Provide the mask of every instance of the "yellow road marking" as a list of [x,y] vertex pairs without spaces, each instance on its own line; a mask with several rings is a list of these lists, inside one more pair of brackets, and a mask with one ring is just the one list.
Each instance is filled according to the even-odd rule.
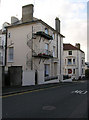
[[57,86],[53,87],[45,88],[35,90],[29,91],[31,90],[24,92],[11,94],[9,95],[2,96],[2,98],[10,97],[11,96],[20,95],[32,92],[36,92],[49,89],[54,88],[60,87],[61,86]]

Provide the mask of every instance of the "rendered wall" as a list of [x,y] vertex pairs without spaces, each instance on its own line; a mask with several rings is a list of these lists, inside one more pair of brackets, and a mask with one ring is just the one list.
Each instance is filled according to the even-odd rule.
[[23,73],[22,86],[24,86],[35,85],[35,71],[23,71]]

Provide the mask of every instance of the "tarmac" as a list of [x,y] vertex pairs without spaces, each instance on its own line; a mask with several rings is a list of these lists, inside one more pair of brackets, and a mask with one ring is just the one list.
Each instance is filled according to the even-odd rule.
[[11,86],[5,87],[3,87],[2,90],[2,96],[13,94],[18,93],[30,91],[35,90],[47,88],[52,87],[65,85],[70,84],[74,84],[79,83],[75,81],[73,82],[67,82],[63,83],[61,82],[57,83],[53,83],[45,84],[37,85],[23,86],[15,86],[9,87]]

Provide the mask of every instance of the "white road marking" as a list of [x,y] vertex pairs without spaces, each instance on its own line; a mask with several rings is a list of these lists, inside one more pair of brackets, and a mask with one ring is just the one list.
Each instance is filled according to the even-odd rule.
[[71,93],[80,94],[85,94],[89,91],[83,90],[74,90],[76,91],[72,91]]

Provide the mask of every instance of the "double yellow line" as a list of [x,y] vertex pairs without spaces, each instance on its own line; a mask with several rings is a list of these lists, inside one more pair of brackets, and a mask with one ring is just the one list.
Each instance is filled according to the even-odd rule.
[[[6,95],[2,96],[2,98],[5,98],[18,95],[22,95],[28,93],[41,91],[53,88],[57,88],[61,86],[55,86],[53,87],[45,88],[33,90],[29,91],[31,90],[27,91],[18,93],[14,93],[9,95]],[[0,97],[1,98],[1,95]]]

